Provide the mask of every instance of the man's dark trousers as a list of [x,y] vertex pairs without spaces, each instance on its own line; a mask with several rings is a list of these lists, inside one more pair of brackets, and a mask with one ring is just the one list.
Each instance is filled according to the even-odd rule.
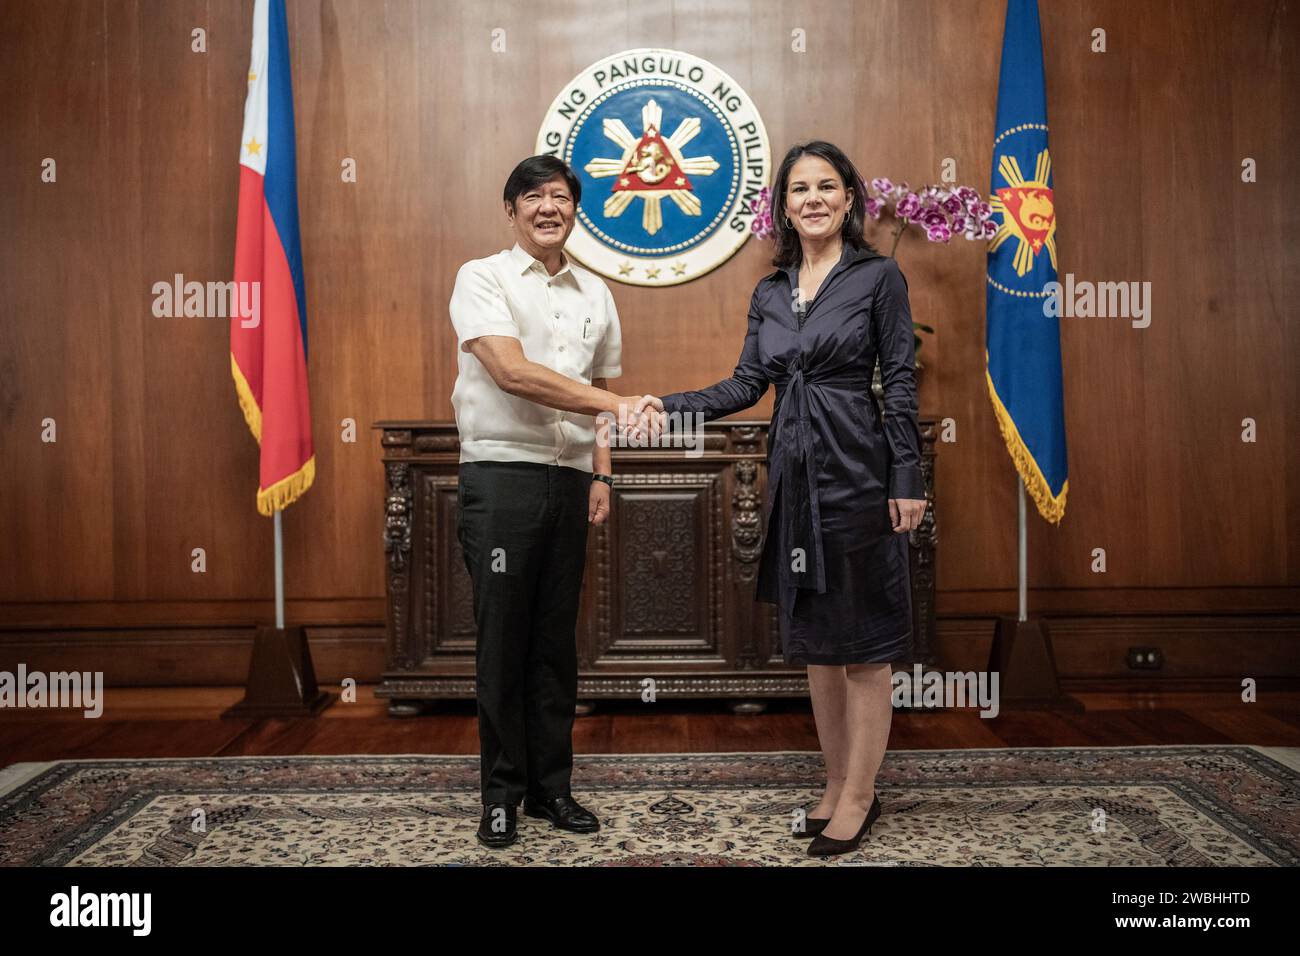
[[572,731],[577,689],[576,626],[585,561],[591,473],[569,467],[527,462],[466,462],[459,465],[458,535],[473,586],[476,627],[476,686],[481,757],[482,803],[518,804],[525,794],[540,798],[569,795],[572,764]]

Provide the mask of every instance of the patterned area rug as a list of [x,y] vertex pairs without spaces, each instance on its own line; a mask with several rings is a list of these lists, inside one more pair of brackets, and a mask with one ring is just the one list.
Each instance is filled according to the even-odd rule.
[[813,807],[822,765],[819,753],[777,753],[579,756],[574,779],[575,795],[603,819],[600,834],[575,836],[520,814],[520,840],[504,851],[486,850],[473,839],[479,810],[476,756],[285,757],[71,761],[15,765],[0,774],[0,865],[564,865],[742,865],[1076,865],[1103,866],[1295,865],[1300,862],[1300,750],[1213,746],[890,751],[878,782],[884,813],[858,852],[824,861],[805,856],[806,843],[789,835],[796,810]]

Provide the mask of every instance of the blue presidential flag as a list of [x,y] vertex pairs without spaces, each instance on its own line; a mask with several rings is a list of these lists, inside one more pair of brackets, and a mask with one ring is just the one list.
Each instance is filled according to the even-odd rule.
[[1064,418],[1059,323],[1054,310],[1043,308],[1057,277],[1056,232],[1041,39],[1037,0],[1007,0],[993,157],[990,205],[1000,228],[990,243],[987,260],[986,339],[987,382],[998,425],[1019,474],[1043,517],[1056,524],[1063,517],[1068,487],[1067,452]]

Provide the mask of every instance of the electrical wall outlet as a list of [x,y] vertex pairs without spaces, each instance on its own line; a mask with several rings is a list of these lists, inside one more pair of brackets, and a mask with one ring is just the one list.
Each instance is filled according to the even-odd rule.
[[1151,647],[1131,647],[1127,654],[1127,661],[1130,669],[1149,670],[1157,670],[1163,667],[1164,660],[1163,653],[1159,648]]

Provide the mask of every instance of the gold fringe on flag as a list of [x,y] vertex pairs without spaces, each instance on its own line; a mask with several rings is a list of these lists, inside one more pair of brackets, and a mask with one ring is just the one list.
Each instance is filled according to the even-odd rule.
[[1019,433],[1014,421],[999,398],[988,370],[986,357],[986,382],[998,426],[1014,465],[1035,503],[1040,514],[1051,523],[1058,524],[1063,518],[1068,490],[1068,478],[1063,484],[1059,495],[1053,496],[1048,483]]
[[310,488],[315,479],[315,460],[313,454],[299,470],[275,483],[267,489],[259,489],[257,496],[258,511],[265,516],[273,516],[274,512],[284,510]]
[[[315,474],[315,460],[313,455],[294,473],[276,482],[268,488],[258,490],[256,502],[259,513],[265,516],[273,516],[276,511],[282,511],[294,502],[313,485]],[[247,424],[260,446],[263,416],[255,398],[232,352],[231,357],[231,369],[239,402]]]
[[231,369],[239,402],[247,424],[260,446],[262,419],[261,411],[251,390],[237,363],[235,356],[231,352]]

